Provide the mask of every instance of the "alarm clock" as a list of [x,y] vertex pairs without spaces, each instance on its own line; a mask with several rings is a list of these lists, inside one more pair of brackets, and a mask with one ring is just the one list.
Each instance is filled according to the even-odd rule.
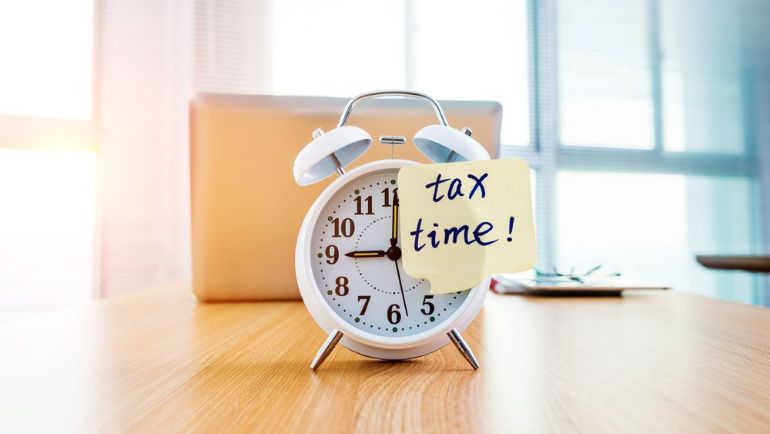
[[[335,173],[339,175],[312,204],[301,226],[296,244],[295,267],[298,286],[303,300],[313,319],[329,335],[309,366],[315,371],[338,343],[361,355],[384,360],[402,360],[426,355],[452,342],[472,367],[478,369],[478,360],[460,334],[477,315],[483,303],[489,284],[488,280],[473,288],[451,294],[430,294],[430,281],[410,277],[403,269],[399,225],[398,172],[404,166],[419,163],[394,159],[370,162],[346,172],[344,168],[366,152],[373,141],[368,133],[359,127],[346,125],[353,108],[365,99],[385,97],[412,98],[427,101],[433,108],[440,124],[426,126],[414,135],[413,144],[432,162],[447,162],[489,159],[489,153],[472,138],[470,129],[458,130],[450,127],[439,103],[428,95],[407,91],[382,91],[359,95],[348,102],[336,128],[326,133],[319,129],[313,132],[313,140],[302,149],[296,158],[293,169],[295,180],[301,186],[313,184]],[[385,136],[379,141],[387,144],[404,143],[404,138]]]

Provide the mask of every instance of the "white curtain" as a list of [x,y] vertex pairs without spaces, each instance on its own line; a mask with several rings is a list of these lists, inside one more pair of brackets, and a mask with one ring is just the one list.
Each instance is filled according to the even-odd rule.
[[100,65],[98,86],[100,90],[101,170],[100,259],[98,279],[101,294],[105,296],[131,291],[148,286],[189,277],[190,242],[187,147],[187,102],[193,84],[192,53],[193,9],[191,3],[181,0],[151,1],[104,0],[100,5],[97,32],[101,45],[96,58]]
[[195,91],[257,93],[270,91],[270,40],[265,36],[270,30],[270,2],[241,0],[222,2],[211,0],[103,0],[98,3],[96,33],[101,42],[96,57],[99,67],[97,87],[100,91],[99,122],[101,133],[101,198],[98,282],[101,296],[109,296],[172,281],[190,279],[190,234],[188,132],[188,101]]

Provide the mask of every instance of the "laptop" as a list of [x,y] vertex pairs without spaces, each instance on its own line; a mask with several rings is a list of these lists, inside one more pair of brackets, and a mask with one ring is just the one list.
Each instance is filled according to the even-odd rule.
[[[294,272],[294,250],[301,222],[314,200],[335,176],[308,187],[299,187],[293,179],[292,168],[297,153],[312,140],[312,132],[320,126],[325,132],[335,128],[348,98],[226,95],[221,94],[200,94],[190,102],[190,135],[193,293],[201,301],[212,301],[300,299]],[[348,168],[379,159],[394,158],[428,162],[414,147],[410,138],[421,128],[438,122],[431,107],[420,101],[400,99],[369,100],[355,108],[347,124],[362,127],[374,138],[371,148]],[[440,101],[450,125],[456,128],[471,127],[474,136],[494,158],[498,157],[502,109],[498,102],[464,101]],[[384,135],[406,136],[407,144],[391,146],[378,143],[377,138]]]

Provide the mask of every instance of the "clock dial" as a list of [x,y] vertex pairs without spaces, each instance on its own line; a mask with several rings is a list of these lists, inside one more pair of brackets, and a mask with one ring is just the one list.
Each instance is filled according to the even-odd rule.
[[339,317],[360,330],[380,336],[411,336],[428,330],[444,322],[466,301],[469,291],[437,295],[430,294],[430,283],[423,279],[415,279],[406,274],[403,268],[400,248],[402,241],[398,237],[397,169],[385,169],[357,177],[344,186],[325,204],[313,229],[311,245],[311,261],[314,277],[325,301]]

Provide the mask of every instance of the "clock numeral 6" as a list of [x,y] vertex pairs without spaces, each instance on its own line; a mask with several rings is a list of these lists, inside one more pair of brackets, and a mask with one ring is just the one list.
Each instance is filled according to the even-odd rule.
[[338,260],[339,256],[339,252],[338,248],[334,245],[328,245],[325,250],[325,254],[328,259],[325,261],[329,264],[335,264]]
[[349,282],[348,278],[344,276],[340,276],[335,279],[336,286],[335,291],[336,295],[341,296],[346,296],[349,292],[348,282]]
[[434,296],[432,295],[425,295],[422,303],[423,307],[420,311],[425,315],[430,315],[434,313],[435,309],[435,308],[434,304],[429,301],[432,300]]
[[335,218],[332,220],[333,228],[333,233],[332,237],[338,238],[341,236],[348,237],[352,236],[355,230],[355,226],[354,221],[350,218],[345,218],[340,222],[340,218]]
[[360,314],[361,316],[365,315],[366,312],[371,298],[371,296],[358,296],[357,298],[359,302],[364,301],[364,303],[361,309]]
[[401,313],[399,310],[400,306],[397,304],[392,304],[388,309],[387,313],[388,321],[392,324],[398,324],[401,320]]

